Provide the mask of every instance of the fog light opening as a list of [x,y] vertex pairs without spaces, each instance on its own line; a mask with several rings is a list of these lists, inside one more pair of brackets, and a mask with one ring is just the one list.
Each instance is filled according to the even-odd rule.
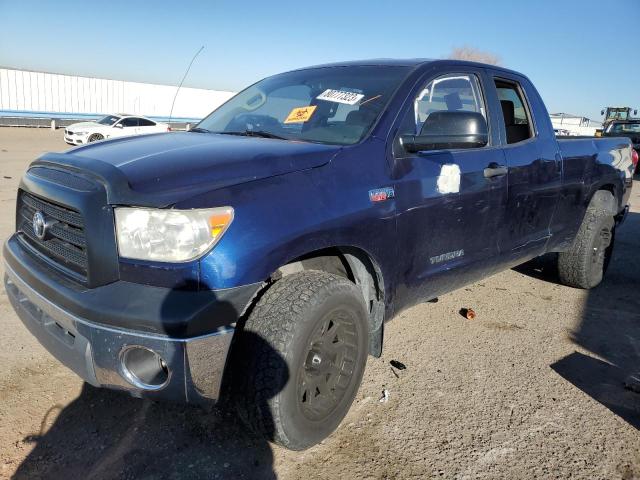
[[124,378],[130,383],[136,387],[145,390],[158,390],[164,387],[168,383],[170,376],[170,371],[164,359],[154,351],[142,346],[129,346],[122,350],[120,357],[121,368],[121,372]]

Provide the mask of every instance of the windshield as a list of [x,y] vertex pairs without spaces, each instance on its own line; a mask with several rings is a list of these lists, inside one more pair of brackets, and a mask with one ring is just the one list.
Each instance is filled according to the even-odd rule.
[[97,121],[97,123],[104,125],[112,125],[117,122],[120,118],[120,117],[112,115],[108,115]]
[[624,109],[608,109],[607,113],[606,120],[625,120],[628,118],[628,114],[629,114],[628,110],[626,108]]
[[246,89],[228,101],[200,122],[197,127],[216,133],[240,134],[251,135],[257,132],[286,139],[344,145],[357,143],[366,135],[384,108],[391,96],[409,71],[409,67],[393,66],[348,66],[309,69],[282,74],[267,78]]
[[635,123],[615,123],[611,125],[608,130],[608,133],[624,134],[633,133],[640,133],[640,122]]

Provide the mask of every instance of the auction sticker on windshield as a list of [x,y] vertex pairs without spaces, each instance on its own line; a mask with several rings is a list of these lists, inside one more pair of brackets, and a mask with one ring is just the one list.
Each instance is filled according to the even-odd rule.
[[313,105],[311,106],[294,108],[287,117],[284,122],[285,124],[292,123],[300,123],[308,121],[311,117],[317,107],[318,106]]
[[329,101],[351,105],[354,105],[360,101],[365,95],[353,92],[338,90],[328,89],[315,98],[322,100]]

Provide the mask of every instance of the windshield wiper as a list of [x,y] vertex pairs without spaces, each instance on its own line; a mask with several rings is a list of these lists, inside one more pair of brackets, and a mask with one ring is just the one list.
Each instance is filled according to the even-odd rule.
[[267,138],[283,140],[287,140],[287,138],[268,132],[259,130],[246,130],[244,131],[231,131],[215,132],[215,133],[231,135],[245,136],[254,137]]
[[199,127],[195,127],[188,130],[189,132],[204,133],[214,133],[209,130]]

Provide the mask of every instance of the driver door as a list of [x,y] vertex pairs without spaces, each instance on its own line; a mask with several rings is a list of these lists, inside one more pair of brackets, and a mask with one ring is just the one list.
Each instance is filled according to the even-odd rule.
[[114,133],[113,131],[112,137],[117,137],[128,136],[137,134],[138,126],[138,119],[134,117],[130,117],[122,119],[113,126]]
[[398,141],[394,142],[395,194],[397,209],[398,251],[402,266],[398,280],[397,304],[402,308],[430,299],[476,280],[495,270],[498,257],[498,233],[505,216],[507,193],[507,173],[494,175],[492,168],[505,166],[504,156],[500,143],[496,119],[486,103],[495,104],[494,91],[483,87],[486,83],[484,69],[469,69],[427,79],[415,91],[400,128],[400,134],[418,134],[432,112],[469,111],[481,113],[487,121],[489,134],[488,145],[475,148],[435,150],[408,153]]

